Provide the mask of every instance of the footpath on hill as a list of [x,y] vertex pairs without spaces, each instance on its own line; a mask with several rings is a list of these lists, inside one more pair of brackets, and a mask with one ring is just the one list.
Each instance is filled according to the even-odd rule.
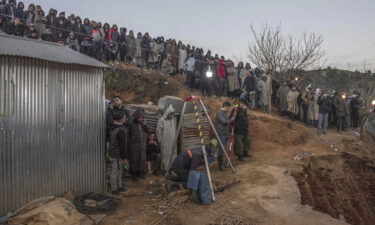
[[[150,176],[138,183],[126,178],[125,183],[130,191],[121,198],[119,206],[115,213],[105,218],[102,224],[110,225],[127,224],[166,224],[170,225],[205,224],[269,224],[276,225],[280,224],[299,225],[373,224],[375,217],[375,146],[359,140],[352,132],[338,133],[332,130],[326,135],[317,135],[314,129],[278,116],[249,110],[250,131],[253,157],[244,162],[240,162],[233,156],[232,160],[237,171],[234,175],[229,169],[224,172],[218,171],[216,163],[211,166],[214,183],[225,188],[216,193],[217,200],[209,206],[201,206],[188,202],[186,193],[181,191],[170,194],[166,193],[162,177]],[[146,72],[126,65],[115,65],[115,67],[123,69],[122,74],[137,74],[138,78],[128,79],[125,88],[116,89],[116,81],[107,82],[107,95],[121,94],[128,103],[146,103],[150,101],[157,103],[157,99],[166,95],[172,95],[182,98],[200,93],[191,93],[185,87],[182,75],[172,78],[153,71]],[[219,98],[203,98],[213,120],[223,100]],[[143,94],[144,102],[138,97],[139,93]],[[157,82],[166,86],[157,86]]]

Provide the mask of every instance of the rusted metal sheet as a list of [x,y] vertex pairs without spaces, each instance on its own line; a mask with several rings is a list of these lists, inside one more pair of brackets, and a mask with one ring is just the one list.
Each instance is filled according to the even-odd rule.
[[[164,110],[170,106],[168,105],[172,105],[175,110],[175,112],[178,116],[179,115],[182,113],[182,110],[184,102],[183,100],[177,97],[171,96],[166,96],[162,98],[161,97],[158,103],[159,110],[160,109]],[[191,102],[187,102],[186,111],[185,113],[191,113],[195,112],[194,108],[194,104]],[[201,111],[203,111],[202,110],[199,104],[197,104],[198,106],[198,110]]]
[[145,112],[144,115],[147,122],[147,124],[151,132],[155,132],[156,130],[157,125],[158,121],[161,117],[160,111],[157,106],[153,105],[138,105],[129,104],[125,105],[125,108],[129,110],[130,116],[130,118],[129,118],[131,121],[135,119],[132,116],[138,108],[142,108]]
[[[183,124],[181,131],[181,150],[184,151],[192,149],[202,147],[201,143],[199,133],[198,125],[196,121],[196,117],[194,113],[187,113],[189,114],[185,114]],[[210,140],[210,132],[211,128],[209,122],[207,118],[204,114],[200,114],[200,123],[202,127],[204,142],[204,146],[209,146]]]
[[77,194],[105,191],[105,172],[104,135],[105,121],[103,69],[79,65],[71,65],[24,57],[6,56],[0,54],[0,197],[0,216],[12,211],[30,201],[44,196],[59,195],[70,190]]

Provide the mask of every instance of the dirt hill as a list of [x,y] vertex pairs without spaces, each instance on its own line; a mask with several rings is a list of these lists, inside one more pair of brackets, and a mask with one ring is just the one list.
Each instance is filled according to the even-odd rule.
[[[120,206],[114,214],[106,218],[103,224],[109,225],[126,224],[166,224],[170,225],[231,224],[313,225],[359,224],[370,225],[375,217],[375,188],[374,179],[375,169],[374,165],[375,151],[375,146],[360,141],[352,132],[338,133],[332,130],[328,135],[318,136],[315,130],[281,117],[272,115],[268,115],[255,111],[249,111],[252,146],[251,151],[254,157],[241,164],[232,154],[232,160],[236,169],[235,175],[230,171],[220,172],[215,164],[211,166],[214,182],[218,185],[230,182],[235,177],[239,182],[216,194],[217,201],[209,206],[200,206],[186,201],[186,195],[175,194],[171,196],[166,194],[163,185],[163,179],[151,176],[137,184],[129,179],[125,181],[130,191],[126,196],[121,199]],[[184,86],[182,76],[178,76],[177,79],[165,77],[166,81],[170,84],[171,90],[162,90],[182,97],[200,93],[189,93]],[[204,98],[205,103],[212,117],[219,108],[223,100],[218,98]],[[127,100],[139,103],[138,97],[134,95]],[[122,96],[130,96],[125,89]],[[119,92],[110,87],[111,93]],[[137,92],[132,85],[126,85]],[[148,72],[139,76],[149,76]],[[154,96],[151,101],[157,101]]]

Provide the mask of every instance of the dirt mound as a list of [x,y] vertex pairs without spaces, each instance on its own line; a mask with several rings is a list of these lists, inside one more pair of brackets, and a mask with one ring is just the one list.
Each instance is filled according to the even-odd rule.
[[374,224],[375,218],[375,160],[367,158],[360,158],[352,154],[344,153],[341,155],[331,155],[316,157],[312,157],[308,166],[304,168],[303,172],[295,175],[302,197],[302,203],[310,205],[316,210],[327,213],[335,218],[345,219],[349,223],[356,225],[370,225]]
[[250,115],[251,122],[251,126],[253,129],[254,133],[260,133],[263,135],[259,135],[264,141],[269,142],[283,146],[300,145],[305,143],[309,136],[309,134],[305,128],[291,121],[282,119],[275,117],[259,113],[254,113]]
[[122,64],[117,65],[113,66],[108,70],[107,70],[105,75],[106,89],[106,97],[110,98],[117,95],[122,97],[123,101],[130,103],[146,103],[151,100],[154,104],[157,104],[158,100],[166,95],[176,95],[178,90],[177,81],[161,73],[156,71],[139,69],[132,67],[126,66]]

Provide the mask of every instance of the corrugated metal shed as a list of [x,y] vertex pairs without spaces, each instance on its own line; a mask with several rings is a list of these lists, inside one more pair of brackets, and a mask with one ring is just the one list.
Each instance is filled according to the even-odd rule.
[[28,39],[28,38],[12,36],[4,34],[0,34],[0,55],[19,56],[34,58],[54,62],[58,62],[66,64],[76,64],[104,68],[108,66],[95,59],[75,51],[64,45],[59,44],[55,43],[38,40]]
[[[12,211],[30,201],[44,196],[59,195],[70,190],[77,194],[89,192],[101,192],[106,190],[105,173],[105,153],[104,143],[105,119],[103,69],[101,63],[87,59],[83,56],[69,55],[72,57],[62,58],[61,52],[72,53],[66,47],[2,37],[0,39],[0,216]],[[50,55],[36,53],[46,50]],[[32,53],[26,53],[26,49]]]

